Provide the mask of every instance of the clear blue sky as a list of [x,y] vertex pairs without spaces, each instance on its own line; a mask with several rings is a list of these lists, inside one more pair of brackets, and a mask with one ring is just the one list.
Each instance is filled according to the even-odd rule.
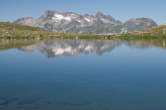
[[106,14],[112,15],[115,18],[120,20],[124,22],[130,18],[142,17],[146,17],[151,18],[157,22],[159,24],[165,24],[166,22],[166,0],[0,0],[0,21],[13,21],[17,19],[17,18],[26,17],[38,17],[47,10],[53,10],[65,12],[66,11],[70,11],[83,14],[87,13],[90,14],[96,14],[96,12],[100,11]]

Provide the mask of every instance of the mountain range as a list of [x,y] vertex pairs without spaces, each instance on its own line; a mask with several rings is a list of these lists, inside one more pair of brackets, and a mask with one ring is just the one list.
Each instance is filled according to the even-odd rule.
[[106,15],[100,12],[99,12],[95,15],[84,14],[84,15],[79,14],[71,12],[66,12],[50,11],[46,11],[45,13],[38,18],[27,17],[25,18],[21,18],[15,21],[14,23],[31,26],[40,28],[46,30],[46,31],[57,32],[73,33],[80,34],[119,34],[123,33],[139,31],[152,28],[153,27],[157,26],[157,23],[151,19],[149,18],[134,18],[130,19],[124,23],[119,20],[117,20],[111,16],[110,15]]

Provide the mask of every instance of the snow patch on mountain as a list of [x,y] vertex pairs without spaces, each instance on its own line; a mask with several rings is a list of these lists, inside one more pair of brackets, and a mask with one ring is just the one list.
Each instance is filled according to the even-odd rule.
[[92,20],[86,17],[83,18],[88,22],[92,22],[90,21]]
[[62,14],[53,14],[55,15],[51,18],[54,20],[62,21],[61,20],[71,21],[71,17],[60,15]]

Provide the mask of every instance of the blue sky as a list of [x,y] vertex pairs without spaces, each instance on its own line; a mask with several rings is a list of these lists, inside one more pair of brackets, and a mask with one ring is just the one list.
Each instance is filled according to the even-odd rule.
[[53,10],[65,12],[66,11],[70,11],[82,14],[88,13],[89,14],[95,14],[99,11],[105,13],[103,14],[108,14],[113,16],[115,18],[120,20],[124,22],[130,18],[144,17],[151,18],[157,22],[159,24],[165,24],[166,22],[166,0],[0,0],[0,21],[13,21],[17,19],[17,18],[26,17],[38,17],[47,10]]

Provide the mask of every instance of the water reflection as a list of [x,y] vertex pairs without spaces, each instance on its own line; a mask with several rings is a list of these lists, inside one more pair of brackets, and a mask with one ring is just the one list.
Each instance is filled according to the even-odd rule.
[[[0,89],[0,110],[74,110],[166,110],[166,94],[165,96],[166,88],[166,78],[165,69],[166,61],[165,40],[133,40],[129,41],[115,40],[72,40],[38,41],[23,41],[4,41],[0,42],[0,50],[6,50],[4,51],[0,51]],[[72,57],[66,57],[55,59],[50,59],[43,57],[43,54],[49,57],[68,56],[79,54],[89,54],[92,53],[96,53],[96,54],[86,55],[80,55]],[[29,54],[29,52],[33,52],[33,54]],[[103,56],[95,56],[98,54]],[[12,48],[19,48],[17,49],[10,49]],[[103,53],[110,52],[107,54]]]
[[32,45],[20,48],[22,49],[20,50],[27,51],[39,51],[49,57],[67,56],[71,56],[82,53],[88,54],[89,53],[95,52],[99,55],[102,55],[103,53],[112,51],[112,49],[113,49],[121,44],[121,42],[119,41],[110,41],[88,40],[57,40],[55,41],[50,41],[39,43]]
[[158,46],[160,47],[165,48],[165,41],[162,41],[162,43],[158,42],[157,43],[153,41],[145,41],[147,40],[139,41],[130,41],[112,40],[56,40],[54,41],[48,41],[35,44],[27,46],[20,48],[20,50],[25,51],[31,52],[34,51],[39,51],[45,55],[45,56],[50,57],[68,56],[72,56],[78,54],[84,53],[85,54],[93,53],[94,52],[100,55],[104,54],[106,52],[111,52],[114,48],[118,47],[123,44],[131,48],[136,48],[145,49],[154,46]]

